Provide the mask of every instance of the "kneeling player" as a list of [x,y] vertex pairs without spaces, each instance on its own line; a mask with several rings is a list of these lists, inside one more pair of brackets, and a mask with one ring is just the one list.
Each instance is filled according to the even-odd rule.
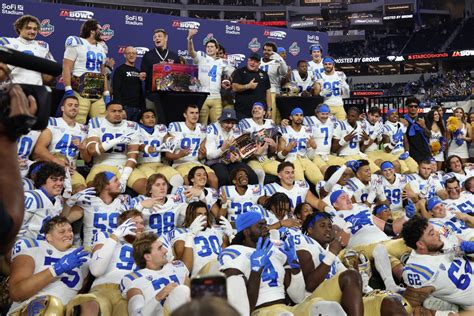
[[73,235],[72,226],[65,217],[55,216],[43,226],[46,240],[39,240],[31,238],[20,239],[13,248],[10,278],[10,298],[14,301],[8,315],[39,314],[44,311],[44,315],[64,315],[64,307],[78,292],[82,287],[87,271],[87,259],[89,254],[81,248],[72,249]]

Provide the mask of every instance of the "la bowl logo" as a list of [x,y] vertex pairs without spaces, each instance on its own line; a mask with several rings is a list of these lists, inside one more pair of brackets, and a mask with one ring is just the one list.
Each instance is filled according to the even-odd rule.
[[300,53],[300,48],[297,44],[297,42],[293,42],[289,48],[289,51],[291,55],[296,56]]
[[264,36],[270,39],[275,39],[282,40],[286,38],[287,33],[283,31],[276,31],[264,30]]
[[235,67],[238,67],[241,62],[245,60],[245,55],[243,54],[229,54],[227,57],[229,63]]
[[61,17],[65,17],[66,20],[81,21],[85,21],[94,17],[94,13],[90,11],[73,11],[66,9],[61,9],[59,14]]
[[261,45],[258,41],[259,40],[255,37],[249,42],[248,47],[251,51],[256,52],[260,49]]
[[114,30],[111,29],[109,24],[105,24],[103,25],[102,26],[101,34],[100,38],[104,41],[107,41],[111,39],[114,35]]
[[200,26],[200,24],[199,22],[191,21],[185,21],[173,20],[172,23],[172,27],[173,27],[179,30],[185,30],[194,29],[198,30]]
[[47,37],[53,33],[55,28],[54,25],[51,24],[49,19],[45,19],[41,21],[40,26],[39,34],[45,37]]

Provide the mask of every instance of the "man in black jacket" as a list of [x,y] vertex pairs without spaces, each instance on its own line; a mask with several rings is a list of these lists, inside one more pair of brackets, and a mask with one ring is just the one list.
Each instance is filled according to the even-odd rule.
[[124,58],[125,56],[125,63],[121,65],[115,70],[112,82],[113,89],[113,97],[114,101],[122,105],[127,114],[127,119],[133,121],[137,121],[140,113],[144,105],[144,99],[141,80],[145,80],[145,75],[140,73],[139,69],[135,68],[135,63],[137,56],[137,52],[135,48],[130,46],[125,49]]
[[153,35],[154,47],[151,49],[143,56],[140,71],[142,76],[146,76],[145,86],[146,96],[146,107],[152,109],[156,110],[159,125],[166,123],[164,111],[161,104],[158,104],[151,94],[152,88],[153,65],[161,63],[180,63],[180,59],[177,53],[170,51],[167,47],[168,36],[166,31],[163,29],[155,29]]

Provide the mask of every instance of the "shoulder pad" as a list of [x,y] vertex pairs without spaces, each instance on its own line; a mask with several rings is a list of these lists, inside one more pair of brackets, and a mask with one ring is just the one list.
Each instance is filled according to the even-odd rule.
[[25,208],[31,208],[29,207],[33,206],[33,202],[34,200],[35,204],[36,208],[43,208],[44,206],[43,201],[41,196],[37,191],[33,190],[29,191],[26,191],[24,195],[25,199]]
[[0,45],[2,45],[3,46],[11,43],[11,39],[6,37],[0,37]]
[[137,271],[130,273],[124,276],[127,278],[131,280],[132,281],[133,281],[143,276]]
[[166,133],[167,132],[167,128],[166,125],[162,124],[158,124],[157,126],[156,124],[156,129],[160,132]]
[[52,117],[50,117],[48,122],[49,124],[49,125],[53,126],[57,126],[57,122],[56,118]]
[[39,247],[39,245],[38,241],[32,238],[22,238],[24,239],[20,239],[17,243],[22,243],[28,248],[34,248]]
[[172,263],[173,267],[184,267],[184,263],[180,260],[174,260],[170,263]]
[[168,127],[168,130],[171,132],[182,132],[181,126],[180,123],[182,122],[171,122]]
[[229,248],[224,248],[218,256],[218,260],[221,265],[223,265],[224,264],[223,259],[225,257],[230,257],[232,260],[235,259],[241,255],[241,252],[235,249]]
[[217,135],[217,129],[215,125],[215,123],[208,125],[207,128],[207,134],[212,134]]
[[70,36],[66,39],[65,43],[65,47],[73,47],[80,46],[84,44],[83,40],[80,37],[76,36]]
[[37,41],[37,44],[42,47],[48,49],[49,47],[48,43],[44,41]]

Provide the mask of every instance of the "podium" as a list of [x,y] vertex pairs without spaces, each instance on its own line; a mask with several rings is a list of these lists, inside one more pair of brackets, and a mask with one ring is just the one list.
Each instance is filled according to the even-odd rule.
[[318,96],[305,97],[297,96],[293,97],[277,96],[276,99],[276,103],[277,107],[280,112],[282,118],[288,118],[292,110],[296,107],[300,107],[303,111],[305,116],[310,116],[315,115],[315,111],[316,107],[324,101],[324,97]]
[[184,121],[183,113],[187,104],[196,104],[200,110],[209,93],[205,92],[194,92],[172,91],[156,91],[148,94],[147,98],[148,98],[155,103],[155,107],[158,123],[167,125],[171,122]]

